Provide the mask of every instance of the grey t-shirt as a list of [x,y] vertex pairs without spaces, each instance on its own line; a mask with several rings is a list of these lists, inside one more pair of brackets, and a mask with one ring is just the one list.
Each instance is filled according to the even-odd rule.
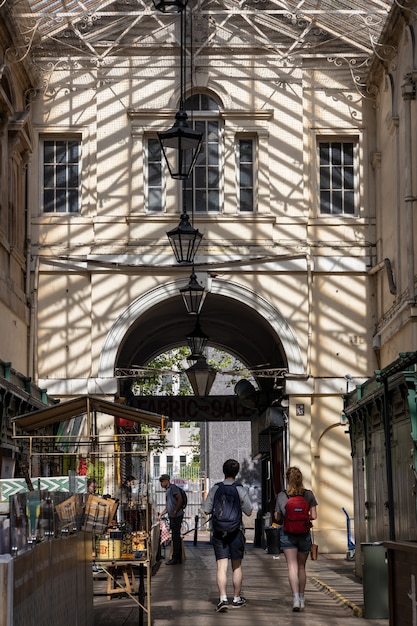
[[[278,494],[276,502],[275,511],[280,513],[284,518],[286,510],[286,504],[288,500],[288,497],[284,490]],[[306,489],[303,495],[308,503],[310,508],[318,505],[316,498],[311,490]]]
[[[172,516],[174,512],[178,505],[177,500],[174,494],[180,494],[180,491],[177,485],[170,483],[170,484],[166,491],[166,507],[168,516]],[[176,518],[184,515],[184,511],[181,507],[176,514]]]
[[[252,511],[252,503],[249,496],[249,492],[247,488],[241,485],[237,484],[236,486],[240,497],[242,512],[248,515],[250,515]],[[212,512],[214,497],[214,495],[218,488],[218,484],[215,484],[210,490],[204,503],[204,509],[203,509],[206,514],[210,514]],[[226,479],[228,480],[221,481],[225,484],[232,484],[237,482],[231,479]]]

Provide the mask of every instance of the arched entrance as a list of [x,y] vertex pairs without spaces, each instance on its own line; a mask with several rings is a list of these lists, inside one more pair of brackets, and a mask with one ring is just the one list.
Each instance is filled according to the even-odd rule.
[[[213,279],[210,292],[205,301],[200,320],[204,332],[209,336],[209,345],[225,350],[238,358],[250,368],[262,365],[269,368],[288,368],[289,373],[299,375],[305,373],[299,344],[289,324],[277,309],[253,291],[237,284],[218,279]],[[186,313],[179,291],[184,282],[173,281],[150,291],[135,300],[119,317],[106,337],[99,364],[99,377],[113,377],[114,368],[144,365],[160,352],[184,344],[186,335],[195,326],[195,317]],[[272,381],[261,378],[258,382],[260,388],[270,385]]]

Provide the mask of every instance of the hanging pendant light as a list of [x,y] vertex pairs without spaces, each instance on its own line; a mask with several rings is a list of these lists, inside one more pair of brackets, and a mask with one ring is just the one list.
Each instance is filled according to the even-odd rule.
[[193,264],[195,256],[203,235],[198,230],[194,228],[189,221],[189,217],[185,210],[181,216],[179,225],[175,228],[167,232],[168,237],[175,256],[178,263],[185,264]]
[[187,4],[187,0],[153,0],[153,2],[155,9],[161,12],[166,13],[178,13],[185,9]]
[[190,277],[189,283],[184,287],[179,290],[182,296],[186,309],[189,314],[193,314],[197,315],[200,313],[204,300],[206,296],[206,290],[197,280],[194,270]]
[[199,320],[199,317],[197,317],[197,321],[195,327],[186,337],[187,341],[191,354],[187,358],[188,361],[197,361],[202,354],[205,347],[208,341],[209,337],[202,331]]
[[208,364],[204,355],[199,355],[197,362],[185,371],[186,374],[194,392],[195,396],[201,397],[208,396],[214,383],[217,373],[216,369],[212,367]]
[[181,107],[175,117],[175,123],[171,129],[157,133],[161,148],[167,164],[170,175],[173,179],[184,180],[189,177],[199,154],[202,140],[203,134],[191,128],[187,121],[188,117],[186,112]]
[[[187,122],[188,116],[184,108],[185,57],[184,35],[186,10],[185,9],[186,2],[183,8],[180,12],[180,102],[179,109],[175,117],[175,122],[172,128],[157,133],[161,148],[169,170],[170,176],[175,179],[183,180],[188,179],[200,152],[203,134],[193,129]],[[161,0],[160,5],[164,1],[166,4],[167,0]]]

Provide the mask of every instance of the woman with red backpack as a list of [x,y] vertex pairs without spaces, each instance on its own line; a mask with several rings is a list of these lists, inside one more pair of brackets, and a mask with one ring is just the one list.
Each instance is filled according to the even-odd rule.
[[312,491],[304,488],[303,481],[303,475],[298,467],[289,467],[286,472],[287,489],[279,493],[276,502],[274,518],[280,526],[280,544],[285,556],[288,568],[288,577],[291,590],[293,594],[293,611],[299,611],[305,608],[304,594],[306,583],[306,576],[305,565],[312,546],[311,531],[312,521],[317,519],[317,501]]

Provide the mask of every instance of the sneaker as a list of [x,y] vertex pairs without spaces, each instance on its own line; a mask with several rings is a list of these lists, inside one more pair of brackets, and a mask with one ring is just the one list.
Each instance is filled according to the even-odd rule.
[[293,612],[299,612],[301,607],[300,606],[300,599],[298,598],[294,598],[293,605]]
[[245,598],[241,596],[239,600],[233,600],[232,605],[232,607],[237,608],[244,606],[246,604],[246,600]]
[[223,612],[227,611],[229,605],[228,601],[220,601],[217,606],[216,608],[216,612]]
[[302,598],[300,598],[300,610],[304,610],[305,606],[305,601],[304,597]]

